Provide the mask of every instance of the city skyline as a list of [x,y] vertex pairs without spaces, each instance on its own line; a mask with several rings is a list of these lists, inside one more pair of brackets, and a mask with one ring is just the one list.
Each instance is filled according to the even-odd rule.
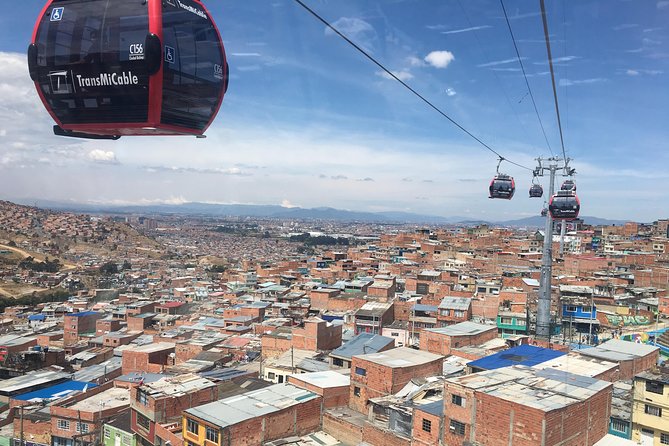
[[[200,202],[266,204],[311,208],[321,206],[362,211],[398,211],[501,221],[540,214],[543,201],[526,198],[532,174],[503,162],[501,169],[516,177],[517,193],[512,201],[487,199],[487,187],[497,164],[496,158],[402,88],[293,2],[205,2],[221,30],[231,70],[230,88],[206,141],[189,138],[123,138],[117,142],[71,140],[51,135],[52,122],[38,98],[27,72],[25,52],[42,1],[15,5],[12,16],[0,17],[0,60],[4,77],[0,85],[0,172],[3,199],[41,198],[46,200],[130,204]],[[567,153],[573,160],[584,215],[649,222],[663,217],[669,198],[658,184],[669,176],[661,166],[668,161],[666,151],[667,50],[669,1],[603,2],[592,1],[570,4],[552,1],[547,4]],[[536,156],[550,156],[529,98],[499,2],[483,0],[432,5],[416,1],[309,3],[320,14],[465,127],[512,161],[534,168]],[[504,2],[553,153],[560,152],[538,2]]]

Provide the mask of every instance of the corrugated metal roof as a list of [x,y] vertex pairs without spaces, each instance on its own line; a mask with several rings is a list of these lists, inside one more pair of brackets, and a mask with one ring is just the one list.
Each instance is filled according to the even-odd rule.
[[471,299],[462,297],[444,297],[439,305],[440,310],[441,309],[468,310],[471,304]]
[[625,361],[645,356],[659,350],[659,347],[616,339],[612,339],[596,347],[589,348],[580,352],[584,355],[614,361]]
[[283,383],[214,402],[186,410],[186,413],[214,425],[224,428],[253,418],[272,413],[315,399],[318,395],[286,383]]
[[25,401],[33,401],[50,400],[62,398],[68,396],[74,392],[97,387],[97,385],[92,383],[69,380],[46,388],[14,396],[13,399]]
[[381,349],[389,345],[394,345],[394,339],[376,334],[366,333],[361,333],[352,339],[336,349],[332,351],[330,355],[334,357],[350,360],[355,355],[370,353],[376,353]]
[[467,321],[444,327],[428,329],[423,330],[425,331],[452,336],[460,336],[475,335],[492,330],[497,330],[497,327],[493,325],[487,325]]
[[69,379],[71,375],[63,372],[49,371],[36,371],[29,374],[8,379],[0,382],[0,394],[5,394],[5,395],[19,392],[24,389],[34,388],[47,383],[63,381]]
[[393,368],[412,367],[412,366],[426,364],[438,360],[443,359],[443,356],[427,352],[406,347],[400,347],[377,353],[361,355],[356,355],[356,357],[368,361]]

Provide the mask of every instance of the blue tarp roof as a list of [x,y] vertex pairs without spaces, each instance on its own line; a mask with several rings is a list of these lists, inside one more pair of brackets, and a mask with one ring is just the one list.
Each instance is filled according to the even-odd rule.
[[439,311],[437,306],[420,304],[415,304],[412,308],[412,310],[416,311],[429,312],[435,312]]
[[485,370],[491,370],[516,365],[524,365],[530,367],[555,358],[565,355],[565,352],[529,345],[521,345],[483,358],[467,363],[469,367]]
[[91,315],[98,314],[97,312],[93,311],[83,311],[85,312],[69,313],[68,312],[67,316],[71,316],[80,317],[87,316]]
[[369,354],[378,352],[382,348],[390,344],[394,344],[394,339],[376,334],[366,333],[362,333],[331,352],[331,355],[338,357],[345,358],[349,360],[355,355]]
[[30,315],[28,318],[29,321],[44,321],[46,318],[47,317],[43,314],[32,314],[34,315]]
[[25,401],[38,400],[47,400],[61,398],[66,396],[75,391],[81,391],[85,388],[90,389],[98,386],[88,382],[68,380],[50,387],[14,396],[14,399]]

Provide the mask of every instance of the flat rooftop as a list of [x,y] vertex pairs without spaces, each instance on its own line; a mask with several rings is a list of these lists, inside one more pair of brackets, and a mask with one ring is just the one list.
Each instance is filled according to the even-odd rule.
[[27,389],[38,387],[46,385],[51,382],[57,382],[69,379],[71,375],[63,372],[49,371],[36,371],[29,374],[8,379],[0,382],[0,394],[8,395],[17,393]]
[[78,410],[86,412],[95,412],[108,409],[126,406],[130,406],[130,390],[126,388],[111,388],[107,390],[80,401],[67,408],[74,410]]
[[572,352],[566,355],[560,356],[533,366],[536,369],[547,369],[558,370],[584,376],[594,377],[611,370],[619,367],[618,363],[607,361],[599,358],[583,356],[576,352]]
[[486,325],[467,321],[444,327],[427,329],[423,331],[451,336],[471,336],[480,334],[492,330],[497,331],[497,327],[493,325]]
[[295,378],[308,384],[321,388],[328,388],[348,386],[350,385],[350,376],[330,370],[326,371],[298,374],[290,375]]
[[185,413],[212,424],[224,428],[257,417],[280,411],[293,406],[318,398],[316,394],[286,383],[282,383],[214,402],[186,410]]
[[154,398],[158,398],[164,396],[171,396],[176,397],[188,394],[199,390],[216,386],[215,383],[207,379],[191,373],[180,375],[172,377],[164,377],[158,380],[144,384],[141,388]]
[[598,346],[582,350],[579,354],[616,362],[623,361],[632,360],[646,356],[655,352],[659,351],[659,347],[643,344],[616,339],[612,339]]
[[521,365],[516,365],[472,374],[460,377],[448,379],[447,382],[458,384],[466,388],[487,394],[508,401],[547,412],[585,401],[601,391],[612,385],[612,383],[592,378],[552,369],[539,370]]
[[141,352],[150,353],[165,350],[174,349],[176,344],[167,342],[158,342],[135,347],[134,347],[129,351],[137,352]]
[[443,356],[427,352],[406,347],[400,347],[377,353],[353,356],[355,357],[381,365],[393,368],[397,368],[410,367],[429,363],[443,358]]
[[490,370],[517,365],[533,366],[564,355],[566,353],[550,349],[528,345],[521,345],[468,363],[468,367],[485,370]]

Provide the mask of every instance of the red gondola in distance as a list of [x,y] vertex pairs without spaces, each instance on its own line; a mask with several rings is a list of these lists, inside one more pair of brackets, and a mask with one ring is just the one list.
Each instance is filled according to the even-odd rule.
[[211,124],[219,110],[228,85],[229,71],[224,48],[219,32],[209,12],[200,0],[48,0],[38,18],[28,50],[29,72],[44,105],[56,123],[53,130],[57,135],[115,140],[124,135],[202,135]]

